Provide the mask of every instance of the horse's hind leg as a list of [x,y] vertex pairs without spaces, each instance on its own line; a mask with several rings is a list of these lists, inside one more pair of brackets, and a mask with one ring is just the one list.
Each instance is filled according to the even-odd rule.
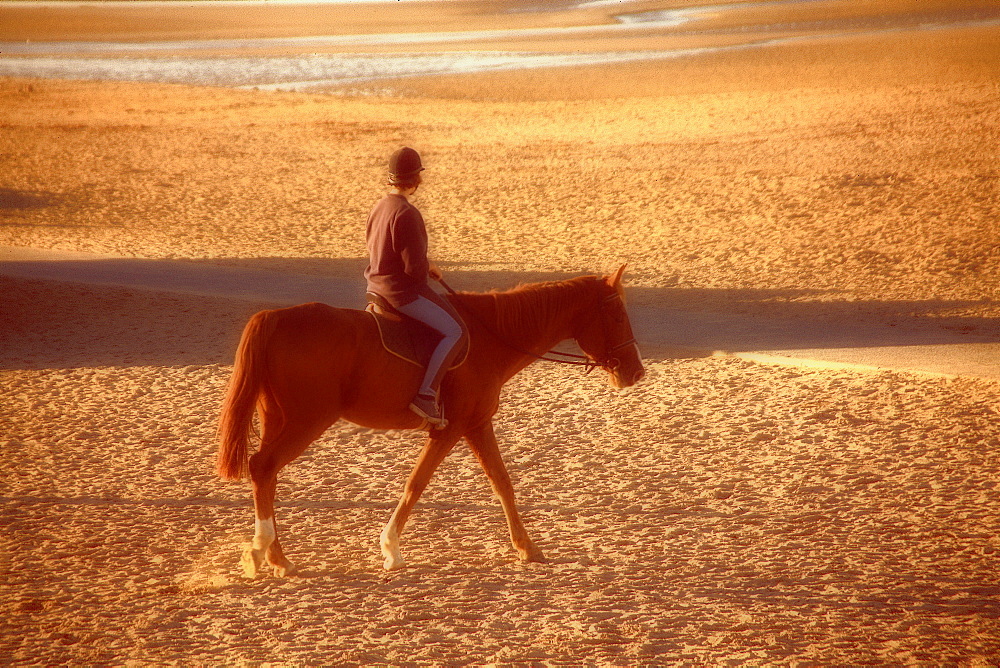
[[262,444],[260,450],[250,457],[249,464],[255,510],[255,534],[251,544],[244,552],[242,562],[245,574],[249,577],[255,576],[265,560],[274,567],[277,576],[293,575],[297,570],[285,556],[278,539],[274,515],[274,503],[278,472],[302,453],[325,430],[325,426],[321,426],[311,421],[288,421],[276,436],[268,433],[276,431],[273,427],[269,429],[266,415],[262,431]]
[[528,535],[517,509],[511,479],[501,456],[492,425],[488,422],[482,426],[466,434],[466,438],[472,450],[480,462],[490,481],[496,495],[500,501],[507,521],[512,543],[522,562],[545,562],[544,556]]

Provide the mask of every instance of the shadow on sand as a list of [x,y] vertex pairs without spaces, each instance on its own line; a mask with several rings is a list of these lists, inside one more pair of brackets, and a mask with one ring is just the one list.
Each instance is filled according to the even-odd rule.
[[[231,363],[241,330],[251,314],[264,308],[314,301],[350,308],[363,308],[365,259],[230,259],[207,262],[127,259],[24,260],[0,262],[0,285],[5,293],[0,305],[0,369],[30,369],[123,366],[175,366]],[[930,300],[915,302],[838,302],[825,295],[796,290],[719,290],[672,288],[632,288],[630,310],[639,342],[648,358],[701,357],[705,350],[751,351],[1000,342],[1000,319],[948,315],[965,308],[982,306],[981,302]],[[580,274],[453,270],[443,264],[449,284],[457,290],[478,291],[507,289],[523,283],[565,279]],[[702,302],[706,308],[690,308]]]
[[58,197],[54,194],[45,192],[17,190],[6,188],[0,188],[0,217],[5,217],[14,212],[43,209],[58,203]]

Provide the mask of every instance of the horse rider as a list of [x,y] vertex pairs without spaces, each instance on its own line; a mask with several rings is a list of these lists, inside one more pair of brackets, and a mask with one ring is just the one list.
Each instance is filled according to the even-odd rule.
[[367,280],[367,290],[380,296],[399,312],[428,326],[439,333],[442,337],[432,354],[418,391],[409,406],[412,411],[432,425],[443,425],[445,420],[439,397],[442,378],[461,350],[460,344],[467,335],[464,323],[449,303],[430,287],[429,279],[440,280],[441,272],[428,258],[428,237],[423,216],[410,200],[422,182],[421,172],[425,170],[418,152],[408,147],[402,147],[392,154],[389,161],[388,183],[390,190],[373,208],[367,220],[366,240],[371,260],[364,274]]

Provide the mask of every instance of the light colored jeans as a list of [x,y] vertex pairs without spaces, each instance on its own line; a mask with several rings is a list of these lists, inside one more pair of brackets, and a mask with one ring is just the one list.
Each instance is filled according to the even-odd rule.
[[423,323],[441,334],[442,338],[430,358],[419,393],[437,396],[441,380],[459,352],[459,344],[466,335],[464,325],[460,322],[445,308],[426,296],[419,296],[415,301],[398,308],[401,313]]

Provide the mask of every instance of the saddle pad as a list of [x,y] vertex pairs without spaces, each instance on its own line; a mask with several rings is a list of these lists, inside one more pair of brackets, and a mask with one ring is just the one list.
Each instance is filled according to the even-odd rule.
[[[386,351],[410,363],[422,368],[426,368],[441,336],[438,332],[419,322],[401,315],[397,312],[388,310],[375,303],[369,303],[365,310],[371,314],[376,322],[382,344]],[[462,349],[449,370],[456,368],[464,362],[468,354],[468,341],[459,344]]]

